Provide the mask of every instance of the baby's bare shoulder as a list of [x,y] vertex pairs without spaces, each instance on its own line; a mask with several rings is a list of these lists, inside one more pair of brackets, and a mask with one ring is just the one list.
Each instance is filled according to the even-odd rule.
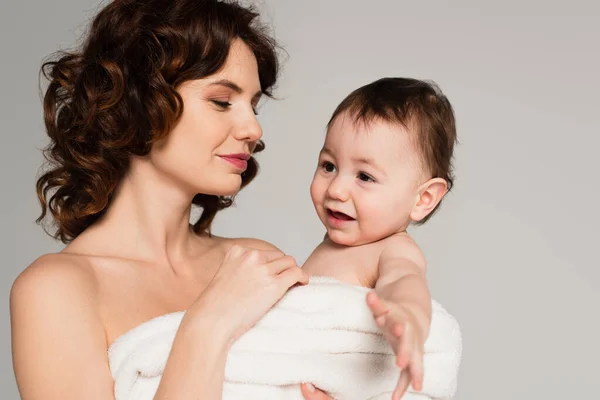
[[387,260],[400,259],[410,260],[422,268],[426,268],[426,260],[420,248],[416,242],[408,233],[403,232],[391,236],[381,241],[381,251],[379,257],[380,263]]

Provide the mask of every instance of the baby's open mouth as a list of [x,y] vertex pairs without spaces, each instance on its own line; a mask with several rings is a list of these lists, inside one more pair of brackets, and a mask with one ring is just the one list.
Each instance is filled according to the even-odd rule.
[[329,209],[327,209],[327,213],[331,216],[337,219],[347,221],[351,221],[355,219],[341,212],[336,211]]

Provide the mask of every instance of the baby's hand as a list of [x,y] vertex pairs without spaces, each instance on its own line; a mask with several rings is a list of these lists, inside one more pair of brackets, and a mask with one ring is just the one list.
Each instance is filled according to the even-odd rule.
[[422,390],[423,372],[423,351],[426,338],[418,325],[415,315],[412,311],[410,305],[404,306],[384,301],[373,290],[367,294],[367,303],[371,310],[377,323],[396,355],[397,365],[403,370],[391,400],[399,400],[407,389],[412,377],[412,387],[418,391]]

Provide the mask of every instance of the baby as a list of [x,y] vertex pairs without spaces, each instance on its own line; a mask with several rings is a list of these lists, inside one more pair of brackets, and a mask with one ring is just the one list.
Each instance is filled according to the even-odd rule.
[[426,262],[419,248],[406,232],[410,223],[421,224],[428,220],[452,185],[452,156],[456,137],[455,122],[451,104],[435,85],[414,79],[398,78],[383,78],[359,88],[346,97],[334,112],[327,126],[327,133],[310,190],[315,209],[327,232],[324,239],[301,267],[311,275],[328,276],[346,283],[375,289],[367,295],[367,302],[379,327],[396,354],[398,367],[409,370],[411,375],[403,373],[392,397],[398,400],[411,382],[415,390],[420,390],[423,378],[423,345],[428,336],[431,320],[431,299],[426,280]]
[[[233,344],[228,354],[222,399],[301,400],[300,384],[310,382],[335,398],[349,400],[399,399],[414,400],[450,398],[454,395],[462,346],[460,331],[455,320],[431,299],[425,277],[425,260],[418,247],[405,231],[410,223],[422,223],[430,217],[452,184],[451,161],[456,134],[452,109],[448,101],[433,85],[412,79],[389,78],[379,80],[354,91],[336,109],[328,125],[328,131],[311,188],[311,194],[317,212],[327,231],[325,238],[301,267],[312,276],[310,284],[295,286],[252,328]],[[178,312],[155,319],[133,330],[112,346],[109,354],[117,399],[141,398],[139,393],[155,393],[183,312]],[[427,367],[427,377],[423,385],[423,362]],[[401,372],[398,380],[398,366],[409,373]]]

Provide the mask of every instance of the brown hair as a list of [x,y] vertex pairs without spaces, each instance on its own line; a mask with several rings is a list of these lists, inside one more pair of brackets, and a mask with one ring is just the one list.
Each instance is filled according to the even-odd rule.
[[[50,166],[37,180],[37,192],[42,208],[39,224],[50,210],[57,230],[51,235],[67,244],[103,215],[117,186],[126,172],[132,155],[143,156],[148,154],[154,142],[166,136],[183,113],[183,101],[175,89],[183,82],[208,76],[216,72],[225,62],[233,39],[240,38],[251,48],[257,60],[262,92],[269,97],[278,75],[278,62],[275,42],[256,21],[258,15],[253,8],[240,6],[236,1],[198,0],[114,0],[100,11],[94,19],[81,47],[75,51],[54,53],[55,58],[44,63],[40,72],[49,82],[43,101],[45,124],[51,142],[43,152]],[[197,194],[192,203],[203,208],[202,214],[194,226],[196,232],[209,230],[216,213],[232,204],[233,199],[228,197]],[[252,157],[242,178],[242,187],[246,186],[258,173],[258,164]],[[259,141],[254,152],[264,150],[264,144]]]
[[[417,127],[415,142],[418,150],[423,158],[423,166],[430,176],[444,179],[448,186],[448,191],[452,188],[454,181],[452,161],[454,145],[457,141],[455,118],[452,106],[446,97],[435,83],[407,78],[382,78],[355,90],[346,97],[337,107],[327,125],[328,130],[336,118],[345,112],[351,115],[355,123],[369,124],[376,120],[381,120],[387,123],[398,124],[406,128]],[[439,207],[439,203],[434,210],[415,224],[424,224]]]

